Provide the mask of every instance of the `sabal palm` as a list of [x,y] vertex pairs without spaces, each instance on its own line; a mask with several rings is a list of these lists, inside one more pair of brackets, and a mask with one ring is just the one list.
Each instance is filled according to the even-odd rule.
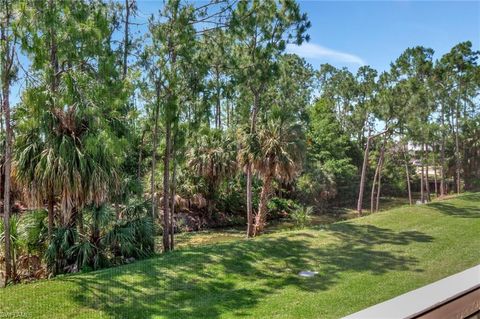
[[260,150],[259,156],[252,158],[255,171],[262,179],[263,183],[260,198],[258,210],[255,220],[255,235],[261,233],[264,228],[266,219],[268,198],[270,194],[273,181],[275,179],[288,182],[293,180],[300,172],[302,166],[304,150],[304,139],[302,130],[299,124],[280,119],[272,119],[259,127],[258,134],[258,143]]
[[85,204],[92,203],[100,204],[106,199],[112,180],[115,176],[116,161],[111,150],[108,146],[108,136],[104,130],[99,129],[102,124],[95,112],[100,112],[95,104],[81,99],[74,101],[75,92],[63,92],[68,98],[60,99],[60,104],[64,107],[48,107],[41,109],[37,104],[42,102],[41,92],[32,89],[31,95],[26,98],[24,103],[17,112],[18,118],[18,135],[15,146],[15,162],[18,177],[27,187],[31,202],[40,205],[53,193],[61,198],[62,225],[75,223],[74,216],[75,210],[80,210]]
[[224,178],[229,176],[235,172],[236,166],[235,156],[236,152],[235,145],[229,138],[224,136],[221,131],[211,131],[204,134],[202,134],[188,154],[188,164],[198,175],[203,177],[207,181],[208,189],[207,199],[212,201],[215,189]]

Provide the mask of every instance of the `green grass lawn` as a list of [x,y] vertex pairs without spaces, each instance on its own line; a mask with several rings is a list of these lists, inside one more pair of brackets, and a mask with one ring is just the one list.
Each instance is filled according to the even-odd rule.
[[[0,290],[0,316],[22,318],[267,318],[337,318],[390,298],[480,263],[480,193],[470,193],[451,200],[435,202],[424,206],[404,207],[345,222],[316,226],[310,229],[272,233],[253,240],[233,238],[208,245],[186,246],[175,252],[120,267],[84,274],[71,275],[29,284],[19,285]],[[315,278],[300,278],[296,273],[306,269],[320,272]]]

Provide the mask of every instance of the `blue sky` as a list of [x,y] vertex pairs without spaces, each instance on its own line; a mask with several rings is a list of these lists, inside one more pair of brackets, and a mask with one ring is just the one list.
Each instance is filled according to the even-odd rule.
[[[368,64],[380,71],[388,70],[390,63],[398,57],[406,48],[421,45],[434,49],[436,53],[436,58],[447,52],[457,43],[468,40],[473,42],[474,49],[480,50],[480,0],[474,1],[357,1],[311,1],[299,1],[302,11],[307,13],[312,24],[308,32],[311,37],[311,41],[300,48],[289,47],[287,51],[296,53],[302,56],[315,67],[327,62],[339,67],[347,67],[355,71],[361,64]],[[145,1],[139,0],[140,20],[145,23],[147,16],[157,11],[163,1]]]
[[421,45],[435,49],[435,59],[449,51],[451,47],[460,42],[468,40],[472,41],[475,50],[479,50],[480,40],[480,1],[300,1],[301,7],[309,16],[312,26],[309,32],[311,39],[310,43],[300,48],[289,48],[289,50],[303,56],[313,65],[317,67],[322,63],[328,62],[338,67],[345,66],[355,71],[362,64],[368,64],[380,71],[388,69],[390,63],[394,60],[408,47]]
[[[299,1],[302,11],[307,13],[312,24],[308,32],[311,38],[310,42],[299,47],[289,46],[287,50],[298,54],[303,57],[317,69],[321,63],[330,63],[337,67],[347,67],[353,71],[363,64],[367,64],[380,71],[388,70],[390,62],[396,59],[407,47],[422,45],[434,49],[436,53],[435,59],[449,51],[451,47],[460,42],[468,40],[472,41],[475,50],[480,50],[480,1],[339,1],[315,1]],[[138,22],[146,23],[147,17],[158,10],[162,6],[163,0],[138,0],[139,13]],[[18,81],[12,88],[12,105],[18,101],[20,88]],[[142,25],[136,30],[142,33],[146,31],[146,25]]]

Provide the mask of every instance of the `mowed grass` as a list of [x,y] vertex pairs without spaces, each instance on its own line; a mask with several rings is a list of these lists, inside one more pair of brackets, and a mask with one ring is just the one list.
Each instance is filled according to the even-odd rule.
[[[262,318],[338,318],[465,269],[480,263],[480,193],[470,193],[459,197],[422,206],[404,207],[353,220],[301,230],[272,233],[252,240],[238,239],[198,246],[186,246],[175,252],[120,267],[90,273],[67,276],[23,285],[19,285],[0,290],[0,315],[4,317],[12,314],[19,318]],[[315,278],[302,278],[297,275],[302,269],[320,272]]]

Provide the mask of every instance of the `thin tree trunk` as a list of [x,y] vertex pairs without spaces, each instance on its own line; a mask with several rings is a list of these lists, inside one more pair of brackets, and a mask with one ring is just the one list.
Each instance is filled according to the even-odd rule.
[[47,202],[48,208],[48,238],[49,242],[51,241],[53,232],[54,224],[54,197],[53,190],[50,190],[48,197],[48,204]]
[[364,153],[364,158],[362,168],[360,183],[359,188],[359,192],[357,204],[357,211],[361,216],[362,212],[363,198],[365,185],[367,166],[368,162],[369,150],[371,140],[370,131],[369,132]]
[[440,196],[444,196],[445,194],[446,187],[445,178],[445,127],[444,129],[445,123],[445,114],[444,105],[442,102],[441,113],[441,132],[442,136],[441,143],[441,168],[440,173],[441,177],[440,184]]
[[127,75],[128,70],[128,66],[127,62],[128,58],[129,40],[129,22],[131,3],[130,5],[130,0],[125,0],[125,5],[126,13],[125,17],[124,34],[124,40],[123,61],[123,66],[122,64],[123,70],[123,79],[125,79]]
[[421,203],[423,203],[425,202],[424,189],[424,150],[423,145],[422,143],[422,147],[421,154],[422,152],[421,159],[421,186],[420,184],[421,192]]
[[459,146],[459,107],[458,104],[456,108],[455,125],[455,145],[456,165],[456,186],[457,194],[460,194],[461,186],[460,178],[461,162]]
[[[252,167],[252,163],[247,163],[246,172],[246,189],[247,195],[246,193],[247,199],[247,237],[253,237],[255,232],[253,222],[254,224],[252,193],[252,180],[253,176]],[[251,122],[250,133],[255,135],[256,125],[256,120],[259,104],[259,96],[258,92],[254,92],[253,111],[252,109]]]
[[[1,26],[0,41],[4,42],[3,46],[5,50],[1,58],[2,92],[2,100],[3,112],[5,123],[5,143],[4,168],[3,207],[4,229],[4,234],[5,250],[4,254],[5,262],[5,285],[7,284],[12,275],[11,271],[12,261],[11,237],[10,230],[10,221],[11,209],[10,198],[11,176],[11,147],[13,135],[10,119],[10,103],[9,99],[11,79],[11,70],[13,63],[15,44],[10,42],[8,31],[11,15],[9,4],[6,2],[4,9],[4,20]],[[15,273],[15,265],[14,270]]]
[[218,129],[222,128],[221,127],[221,106],[220,87],[220,73],[218,65],[215,66],[216,82],[216,102],[215,121],[215,127]]
[[170,180],[169,172],[170,170],[170,160],[171,138],[171,123],[169,123],[167,118],[166,122],[165,147],[164,159],[163,186],[163,242],[164,252],[170,251],[170,242],[169,233],[170,227],[169,214],[169,210],[170,202],[169,204]]
[[408,196],[409,200],[409,204],[412,205],[413,203],[412,199],[411,186],[409,169],[408,164],[408,156],[407,158],[408,149],[407,142],[404,146],[404,151],[405,167],[407,183]]
[[141,140],[139,147],[139,155],[137,167],[137,179],[140,180],[141,176],[141,165],[143,158],[144,141],[146,132],[146,130],[143,130]]
[[226,103],[226,114],[227,128],[230,128],[230,104],[228,100],[228,98],[227,96]]
[[261,234],[264,230],[266,219],[267,210],[268,196],[269,196],[273,177],[271,173],[267,173],[264,178],[261,193],[259,204],[258,212],[256,216],[255,221],[254,236]]
[[12,249],[12,278],[14,283],[16,283],[18,278],[17,271],[17,253],[15,249]]
[[153,142],[152,161],[151,168],[150,189],[152,204],[152,217],[154,221],[157,216],[156,210],[157,208],[157,198],[155,184],[156,161],[156,157],[158,140],[158,120],[159,116],[160,98],[160,88],[158,84],[156,86],[156,102],[154,112],[154,123]]
[[254,215],[253,217],[252,200],[252,168],[250,163],[248,164],[247,165],[246,172],[246,176],[247,208],[247,237],[253,237],[254,235],[253,223]]
[[371,200],[370,207],[370,211],[372,214],[375,210],[374,202],[375,196],[375,192],[377,180],[379,174],[379,170],[381,161],[381,157],[379,156],[376,167],[374,177],[372,184],[371,197],[370,202]]
[[175,221],[174,217],[175,207],[176,185],[176,184],[177,162],[175,158],[175,149],[174,146],[172,151],[173,163],[173,173],[172,177],[171,198],[171,212],[170,217],[171,215],[170,222],[171,226],[170,233],[170,249],[174,251],[174,233]]
[[[55,96],[57,91],[59,79],[59,67],[57,55],[57,47],[55,33],[55,29],[51,27],[49,31],[50,37],[50,66],[52,69],[53,73],[50,79],[50,90],[53,97],[51,100],[51,105],[52,109],[55,109]],[[49,195],[48,202],[48,209],[49,231],[49,238],[51,241],[53,232],[54,224],[54,213],[55,195],[55,191],[54,187],[52,183],[50,183]],[[49,0],[49,9],[53,11],[55,4],[54,0]],[[50,128],[53,130],[53,127]]]
[[9,83],[3,83],[3,108],[5,119],[6,134],[5,153],[4,171],[5,177],[4,181],[3,210],[4,225],[5,257],[5,286],[11,277],[11,248],[10,225],[11,206],[10,205],[10,194],[11,162],[11,143],[12,135],[10,123],[9,91]]
[[379,210],[379,203],[381,191],[381,184],[382,172],[384,161],[384,154],[385,148],[383,145],[382,148],[380,158],[380,163],[378,175],[378,183],[377,190],[376,201],[375,212],[378,212]]
[[438,188],[437,173],[437,169],[436,156],[435,145],[432,146],[433,162],[434,178],[434,182],[435,186],[434,189],[435,193],[435,197],[438,197]]
[[428,145],[426,144],[424,144],[426,160],[426,166],[425,183],[427,199],[427,203],[431,201],[430,191],[429,178],[429,156]]

